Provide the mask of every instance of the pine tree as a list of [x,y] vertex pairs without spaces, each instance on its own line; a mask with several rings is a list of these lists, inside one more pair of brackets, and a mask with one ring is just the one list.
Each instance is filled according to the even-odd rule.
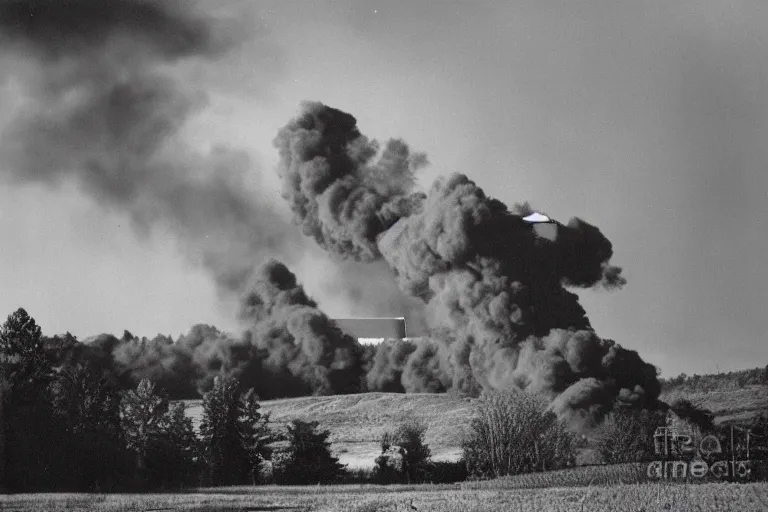
[[116,388],[105,381],[100,374],[82,365],[78,364],[62,368],[52,387],[53,408],[62,432],[66,437],[66,455],[61,462],[67,466],[59,469],[67,490],[110,490],[123,483],[128,472],[127,455],[120,419],[120,397]]
[[12,393],[14,402],[25,402],[34,401],[51,380],[52,374],[52,367],[45,353],[44,342],[41,329],[22,307],[10,315],[0,329],[0,370]]
[[143,486],[162,487],[179,484],[192,483],[195,475],[196,443],[191,420],[184,415],[184,403],[170,404],[166,395],[157,392],[155,384],[147,379],[143,379],[136,388],[123,394],[121,404],[121,420],[127,447],[135,455],[136,465],[136,477]]
[[167,483],[190,484],[195,483],[199,465],[198,446],[198,441],[195,435],[191,419],[185,415],[185,407],[183,403],[178,402],[170,405],[168,411],[165,416],[162,428],[163,433],[154,447],[154,457],[149,461],[152,468],[156,468],[155,473],[164,477]]
[[245,450],[251,472],[251,477],[255,484],[256,477],[255,470],[262,462],[270,458],[270,453],[267,446],[273,439],[273,435],[268,426],[269,416],[261,413],[257,395],[254,389],[250,389],[240,397],[239,405],[240,409],[240,415],[238,428],[242,444]]
[[335,481],[345,473],[345,466],[339,463],[339,459],[332,455],[328,438],[331,432],[318,430],[319,423],[316,421],[306,422],[299,420],[293,420],[287,427],[287,438],[290,447],[288,452],[279,466],[275,468],[275,479],[277,483],[292,484],[304,484],[327,483]]
[[52,419],[52,414],[47,391],[53,375],[52,365],[46,356],[41,329],[24,309],[20,308],[9,316],[0,328],[0,487],[12,491],[43,489],[49,480],[49,468],[54,457],[56,444],[52,444],[56,427]]
[[252,389],[242,395],[238,380],[231,378],[217,377],[210,392],[206,393],[203,400],[203,417],[200,428],[204,455],[208,468],[211,485],[233,485],[254,482],[256,468],[261,459],[268,457],[267,445],[270,439],[267,428],[268,416],[264,416],[260,413],[256,395]]

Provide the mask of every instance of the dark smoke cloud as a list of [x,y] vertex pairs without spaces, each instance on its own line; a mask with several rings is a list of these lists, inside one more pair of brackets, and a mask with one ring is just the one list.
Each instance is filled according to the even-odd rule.
[[403,369],[410,356],[417,349],[417,345],[411,341],[393,339],[395,340],[385,340],[376,346],[372,359],[366,369],[366,377],[367,389],[370,391],[393,392],[401,393],[406,391],[402,381]]
[[280,131],[275,141],[281,157],[280,175],[284,184],[284,194],[304,232],[329,251],[362,261],[386,260],[404,293],[427,302],[433,327],[444,328],[410,354],[403,367],[402,384],[407,391],[476,390],[480,388],[525,388],[551,397],[562,415],[598,417],[618,400],[640,406],[654,403],[659,393],[655,370],[633,353],[595,335],[576,294],[565,288],[602,286],[611,289],[624,285],[621,269],[610,264],[612,245],[598,228],[576,217],[566,225],[558,224],[558,235],[553,241],[538,236],[523,217],[534,210],[527,202],[511,208],[487,195],[465,175],[457,174],[437,180],[426,195],[411,192],[414,166],[406,143],[396,141],[398,158],[392,159],[391,141],[376,161],[379,145],[360,133],[353,116],[318,103],[305,103],[300,114]]
[[324,280],[319,287],[324,296],[333,298],[334,316],[369,318],[374,317],[405,317],[408,336],[423,336],[427,331],[425,304],[418,299],[404,295],[399,288],[389,267],[383,260],[365,264],[351,260],[333,261],[333,268],[328,269],[336,277]]
[[[21,107],[0,137],[3,177],[14,183],[40,183],[51,187],[73,181],[100,206],[126,214],[140,233],[149,234],[158,226],[174,232],[186,257],[207,269],[221,290],[241,294],[253,283],[251,308],[246,316],[250,333],[236,338],[207,325],[198,325],[174,342],[162,337],[151,340],[103,335],[73,348],[66,357],[103,368],[110,378],[128,387],[142,378],[151,378],[174,397],[189,397],[207,389],[218,372],[237,374],[266,396],[289,396],[359,390],[362,371],[354,342],[343,335],[274,261],[267,272],[252,276],[254,264],[273,256],[295,264],[303,259],[308,243],[258,187],[254,163],[246,151],[220,146],[204,152],[186,142],[183,131],[189,120],[206,105],[205,93],[184,84],[179,69],[192,60],[212,62],[241,41],[216,20],[191,11],[187,2],[136,0],[74,0],[70,1],[2,0],[0,4],[0,54],[16,64],[4,79],[13,82],[25,97]],[[369,314],[404,314],[413,304],[398,289],[387,270],[364,271],[354,262],[330,270],[319,284],[326,297],[337,298],[349,305],[369,301]],[[390,141],[378,164],[364,167],[365,180],[379,196],[402,192],[414,185],[411,170],[425,163],[425,157],[411,154],[403,143]],[[366,163],[366,155],[377,150],[375,143],[359,144],[356,162]],[[377,208],[382,215],[395,205],[381,203]],[[280,299],[270,296],[277,289]]]
[[169,58],[214,51],[221,48],[214,40],[214,35],[205,21],[183,15],[181,6],[140,0],[104,2],[100,0],[51,1],[5,0],[1,4],[0,25],[10,41],[28,45],[46,57],[55,60],[69,54],[77,53],[108,44],[115,35],[128,36],[135,42],[151,45],[157,52]]
[[275,142],[281,157],[280,171],[283,182],[283,194],[304,234],[313,237],[320,246],[343,257],[371,262],[381,256],[375,239],[401,217],[410,213],[419,202],[421,195],[408,193],[415,181],[413,172],[427,163],[424,154],[413,153],[402,140],[389,140],[385,145],[378,160],[374,161],[380,149],[379,143],[368,139],[357,130],[355,117],[317,103],[305,103],[303,115],[294,120],[281,130]]
[[248,336],[252,346],[266,354],[263,364],[269,371],[290,375],[305,384],[313,394],[327,394],[359,392],[361,383],[363,362],[360,347],[356,340],[346,334],[318,308],[316,302],[308,297],[292,272],[282,263],[272,260],[267,263],[257,272],[243,303],[243,317],[251,326]]
[[187,256],[207,268],[224,289],[237,289],[247,276],[257,254],[293,255],[302,242],[262,193],[250,192],[247,179],[255,166],[246,152],[220,146],[204,153],[189,146],[180,135],[186,121],[206,103],[203,94],[184,87],[175,70],[184,61],[217,57],[237,42],[232,38],[223,38],[214,20],[191,14],[186,3],[133,0],[79,0],[64,2],[25,0],[0,1],[0,42],[5,53],[30,64],[13,75],[29,98],[3,134],[0,150],[8,177],[14,181],[42,183],[53,186],[72,179],[99,204],[128,214],[136,227],[145,233],[158,224],[175,231]]
[[112,382],[124,388],[134,387],[143,378],[151,379],[173,398],[194,398],[209,390],[215,378],[222,374],[237,377],[245,388],[254,388],[263,399],[298,396],[354,393],[363,390],[365,362],[362,347],[319,310],[315,301],[308,296],[291,271],[282,263],[270,260],[252,273],[242,304],[242,318],[251,328],[237,338],[208,325],[197,325],[174,342],[170,337],[159,336],[151,340],[136,337],[127,332],[120,338],[104,334],[58,350],[58,364],[86,364],[101,371]]
[[[27,98],[0,138],[1,177],[16,183],[41,183],[51,187],[73,180],[100,206],[128,215],[140,233],[149,234],[155,226],[173,231],[186,258],[205,267],[222,290],[240,293],[254,264],[272,256],[296,266],[307,252],[318,252],[281,213],[270,192],[260,189],[258,168],[245,150],[221,146],[202,152],[184,139],[184,126],[206,105],[206,92],[185,84],[180,70],[186,63],[199,61],[212,64],[243,42],[238,27],[195,12],[188,2],[137,0],[71,0],[67,1],[1,0],[0,5],[0,56],[9,56],[8,77]],[[422,313],[398,290],[388,270],[364,271],[353,263],[327,262],[323,278],[316,285],[325,300],[333,300],[348,309],[337,314],[364,314],[349,308],[367,302],[367,315],[402,315],[410,309],[417,321]],[[423,157],[409,154],[406,147],[392,142],[380,168],[369,168],[368,179],[386,193],[394,185],[383,177],[399,173],[398,186],[405,189],[413,183],[406,161],[417,165]]]

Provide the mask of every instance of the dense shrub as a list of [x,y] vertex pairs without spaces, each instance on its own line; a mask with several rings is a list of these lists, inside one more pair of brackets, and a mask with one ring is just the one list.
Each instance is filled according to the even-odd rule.
[[402,423],[394,432],[387,432],[382,436],[381,443],[382,454],[376,459],[375,475],[377,480],[382,483],[406,482],[411,483],[426,481],[427,466],[430,460],[431,452],[425,441],[427,425],[417,421],[413,420]]
[[646,461],[655,459],[654,446],[654,434],[657,428],[666,425],[666,413],[662,411],[634,410],[617,409],[608,415],[601,426],[596,431],[596,440],[595,444],[604,462],[613,464],[617,463]]
[[423,465],[423,471],[421,475],[421,482],[438,484],[441,483],[451,483],[464,481],[468,478],[467,465],[462,459],[458,461],[430,461]]
[[463,444],[464,456],[469,474],[476,477],[497,477],[525,472],[549,470],[568,466],[574,464],[573,436],[566,429],[565,425],[547,408],[547,404],[542,398],[522,391],[504,392],[483,392],[477,404],[476,414],[470,425],[470,432]]

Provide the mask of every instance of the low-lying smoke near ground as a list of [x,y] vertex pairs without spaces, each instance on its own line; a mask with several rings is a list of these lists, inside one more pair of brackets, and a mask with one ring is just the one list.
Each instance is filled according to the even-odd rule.
[[233,337],[210,326],[198,325],[175,341],[163,336],[150,340],[140,339],[127,333],[120,339],[110,335],[102,335],[86,343],[77,344],[62,351],[61,359],[86,362],[103,372],[107,378],[124,387],[133,386],[143,378],[151,378],[174,398],[193,398],[211,388],[215,377],[221,373],[237,376],[246,387],[254,387],[263,398],[359,392],[363,373],[362,350],[355,340],[343,332],[320,310],[284,264],[271,259],[254,272],[249,283],[249,291],[243,298],[241,315],[248,328],[240,337]]
[[[214,60],[238,42],[234,37],[221,37],[216,21],[188,12],[181,3],[132,0],[53,2],[6,0],[0,2],[0,55],[18,62],[6,79],[4,90],[24,91],[0,141],[1,176],[13,183],[40,183],[51,186],[72,180],[98,205],[126,214],[143,233],[159,226],[174,231],[186,256],[206,267],[221,290],[241,296],[244,333],[237,337],[200,324],[178,339],[100,336],[85,343],[63,344],[58,353],[60,360],[81,361],[102,369],[107,377],[127,387],[145,376],[153,378],[174,397],[189,397],[207,389],[220,372],[235,374],[264,398],[369,391],[478,393],[482,389],[526,389],[547,396],[562,417],[592,422],[616,404],[637,407],[655,406],[659,391],[655,368],[633,352],[595,334],[573,288],[620,288],[625,282],[620,268],[611,264],[612,244],[596,227],[576,217],[559,228],[555,240],[537,237],[523,217],[535,211],[526,203],[508,206],[488,196],[466,175],[456,174],[436,180],[427,193],[415,192],[416,171],[428,163],[426,155],[414,151],[401,139],[381,144],[361,134],[352,115],[311,102],[276,135],[283,195],[293,215],[293,226],[263,192],[245,185],[255,166],[247,151],[221,146],[206,152],[190,146],[182,135],[187,119],[204,106],[205,92],[186,88],[174,70],[184,60]],[[334,258],[339,270],[325,289],[342,300],[376,298],[377,307],[400,308],[417,303],[429,320],[429,335],[420,340],[392,342],[365,348],[340,330],[318,307],[288,268],[319,247]]]

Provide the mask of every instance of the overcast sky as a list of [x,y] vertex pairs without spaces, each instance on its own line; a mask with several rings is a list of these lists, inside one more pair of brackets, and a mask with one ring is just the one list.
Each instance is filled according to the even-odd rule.
[[[426,189],[436,176],[456,171],[466,173],[491,195],[509,204],[525,200],[563,223],[576,215],[599,227],[614,245],[613,263],[623,267],[628,283],[621,291],[579,291],[596,332],[638,352],[667,376],[768,365],[767,314],[768,274],[762,270],[768,251],[768,81],[768,3],[717,0],[585,2],[416,2],[410,1],[378,2],[203,2],[203,8],[237,19],[250,39],[214,62],[197,62],[173,71],[208,95],[207,105],[184,130],[190,141],[201,147],[223,143],[250,151],[256,159],[248,180],[277,197],[276,152],[271,144],[278,129],[296,114],[301,100],[317,100],[355,115],[362,133],[380,140],[399,136],[430,157],[431,165],[420,172],[420,185]],[[82,338],[102,332],[177,335],[199,322],[235,329],[233,302],[220,298],[210,278],[180,253],[172,232],[158,229],[149,237],[139,235],[119,211],[102,209],[72,182],[53,188],[0,181],[0,313],[2,317],[23,305],[48,334],[69,331]],[[318,285],[327,262],[308,258],[295,271],[331,316],[350,316],[348,304],[332,300]],[[5,90],[0,107],[7,125],[14,95]]]

